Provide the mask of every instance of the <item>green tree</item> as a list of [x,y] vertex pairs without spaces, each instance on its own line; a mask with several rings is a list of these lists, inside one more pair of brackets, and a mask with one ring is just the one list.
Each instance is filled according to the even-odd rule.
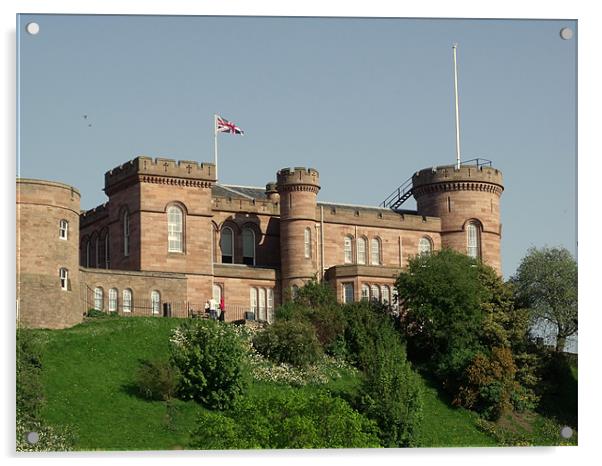
[[515,286],[515,295],[517,302],[531,310],[534,323],[542,321],[549,323],[556,329],[556,352],[563,352],[567,337],[576,333],[578,328],[577,305],[577,286],[578,278],[577,263],[568,250],[564,248],[549,248],[545,247],[541,249],[533,248],[529,249],[511,280]]

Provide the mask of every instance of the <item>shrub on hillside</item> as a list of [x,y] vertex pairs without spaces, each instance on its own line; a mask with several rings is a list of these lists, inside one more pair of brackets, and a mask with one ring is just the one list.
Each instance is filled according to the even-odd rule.
[[198,449],[295,448],[358,448],[379,447],[379,442],[376,433],[377,429],[374,423],[354,410],[344,400],[332,396],[325,392],[312,393],[305,391],[291,390],[276,392],[243,400],[230,411],[223,413],[202,413],[198,421],[197,429],[193,432],[191,446]]
[[263,331],[256,334],[253,340],[253,345],[261,355],[273,361],[280,363],[285,363],[300,367],[304,367],[314,363],[320,358],[322,351],[319,343],[317,339],[314,327],[308,322],[301,320],[285,320],[281,321],[277,321]]
[[169,361],[157,360],[159,361],[144,361],[136,374],[136,386],[141,396],[151,400],[160,400],[165,401],[169,400],[175,396],[178,387],[179,379],[179,370]]
[[248,385],[249,378],[246,347],[241,339],[230,325],[215,321],[207,320],[191,320],[185,322],[174,331],[170,340],[171,361],[178,368],[180,375],[178,392],[184,399],[193,399],[202,403],[211,408],[224,409],[229,407],[243,395]]
[[41,382],[41,354],[40,343],[33,332],[26,329],[18,329],[16,335],[16,409],[23,419],[37,419],[44,401],[43,394],[43,388]]

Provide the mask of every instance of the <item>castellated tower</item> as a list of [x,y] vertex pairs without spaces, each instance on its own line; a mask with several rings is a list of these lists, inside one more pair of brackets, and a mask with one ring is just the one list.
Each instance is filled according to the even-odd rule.
[[412,192],[417,202],[417,210],[420,215],[441,217],[441,237],[442,247],[447,247],[478,258],[495,269],[501,274],[500,244],[501,236],[500,209],[500,199],[503,189],[502,172],[494,168],[474,165],[462,165],[459,169],[452,165],[420,170],[412,176]]
[[277,189],[280,199],[280,237],[281,259],[281,280],[284,297],[293,286],[302,286],[308,280],[314,277],[318,270],[316,252],[315,224],[316,222],[317,194],[320,188],[318,171],[311,168],[284,168],[277,172]]
[[46,328],[61,328],[70,327],[82,321],[83,307],[80,301],[79,260],[79,231],[80,193],[74,188],[64,184],[41,180],[17,179],[16,187],[17,207],[17,291],[18,325]]

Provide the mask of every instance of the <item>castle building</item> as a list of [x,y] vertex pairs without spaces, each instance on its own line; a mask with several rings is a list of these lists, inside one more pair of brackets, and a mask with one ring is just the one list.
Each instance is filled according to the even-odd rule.
[[[428,168],[416,172],[405,190],[401,189],[380,208],[318,201],[321,177],[314,168],[287,168],[277,171],[276,180],[262,188],[217,184],[214,164],[140,156],[105,173],[105,191],[109,201],[93,209],[80,212],[80,193],[74,188],[60,183],[25,179],[17,179],[18,262],[17,291],[19,321],[26,326],[57,328],[75,325],[89,307],[125,315],[169,315],[185,317],[203,311],[208,298],[224,302],[226,321],[253,316],[257,319],[271,322],[275,307],[295,294],[304,283],[314,278],[331,284],[341,302],[373,299],[386,303],[394,303],[396,277],[413,256],[448,247],[480,259],[501,273],[500,250],[501,229],[499,204],[503,186],[501,171],[479,163]],[[399,210],[400,204],[412,194],[417,201],[417,211]]]

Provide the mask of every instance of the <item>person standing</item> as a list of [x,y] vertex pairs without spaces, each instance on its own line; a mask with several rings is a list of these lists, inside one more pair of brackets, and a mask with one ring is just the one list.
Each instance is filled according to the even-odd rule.
[[217,301],[213,298],[212,297],[209,301],[210,317],[212,320],[216,320],[218,316],[217,309]]

